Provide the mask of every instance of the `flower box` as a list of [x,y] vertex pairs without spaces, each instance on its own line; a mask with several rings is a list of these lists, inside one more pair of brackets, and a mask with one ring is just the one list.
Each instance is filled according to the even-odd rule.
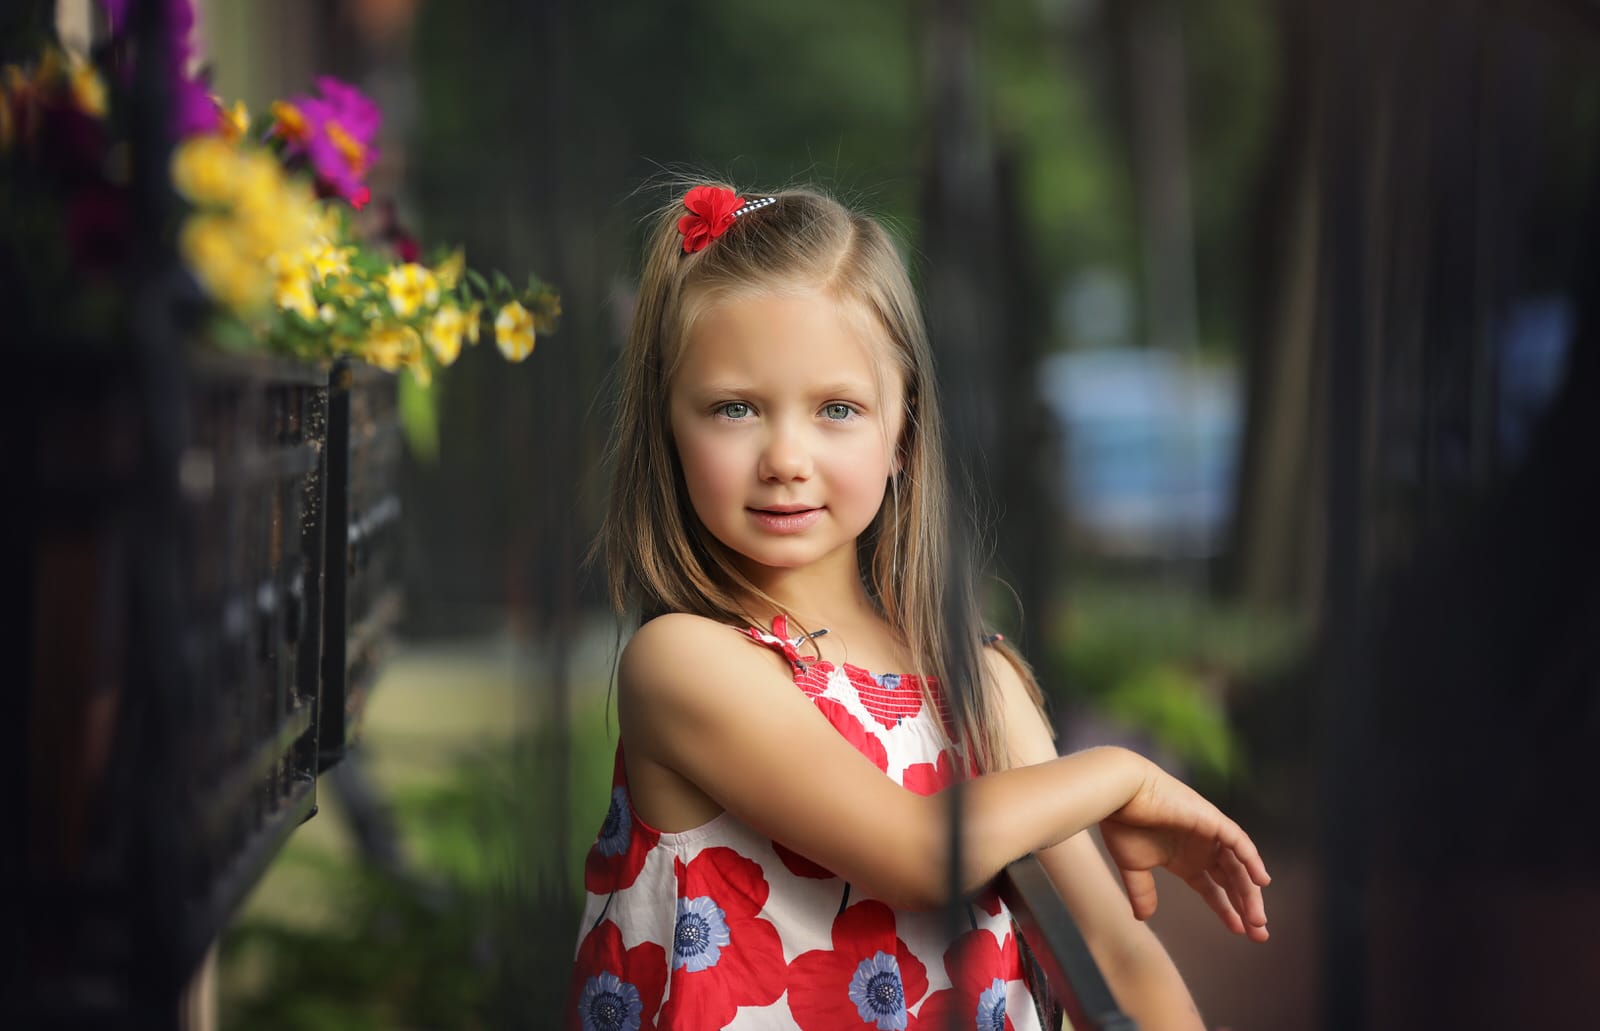
[[403,445],[395,377],[367,364],[340,359],[333,364],[329,377],[327,552],[322,665],[323,695],[319,769],[325,769],[338,761],[352,741],[370,688],[402,610],[400,499],[397,486]]

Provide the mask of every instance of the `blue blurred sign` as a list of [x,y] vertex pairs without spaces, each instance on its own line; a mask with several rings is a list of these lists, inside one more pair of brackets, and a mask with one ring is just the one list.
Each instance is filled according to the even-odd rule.
[[1223,541],[1231,515],[1241,413],[1238,375],[1232,368],[1186,362],[1168,352],[1149,349],[1107,348],[1055,354],[1041,362],[1041,392],[1059,423],[1065,441],[1061,499],[1075,528],[1099,550],[1132,557],[1196,557],[1214,554]]

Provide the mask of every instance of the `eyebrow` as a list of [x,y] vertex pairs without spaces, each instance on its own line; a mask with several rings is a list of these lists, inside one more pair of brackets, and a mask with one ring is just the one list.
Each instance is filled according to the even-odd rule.
[[[838,381],[824,385],[812,392],[817,396],[876,396],[877,390],[875,385],[863,382]],[[737,396],[761,393],[752,386],[730,382],[705,384],[695,392],[699,394],[723,396]]]

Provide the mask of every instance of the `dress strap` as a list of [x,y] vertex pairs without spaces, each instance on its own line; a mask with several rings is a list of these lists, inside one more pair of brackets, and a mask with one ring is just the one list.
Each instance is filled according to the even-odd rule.
[[827,629],[821,629],[810,634],[792,638],[788,636],[787,620],[785,615],[781,614],[774,617],[770,633],[754,626],[741,631],[754,641],[780,651],[796,670],[804,670],[807,664],[800,654],[799,645],[809,638],[819,637],[827,633]]

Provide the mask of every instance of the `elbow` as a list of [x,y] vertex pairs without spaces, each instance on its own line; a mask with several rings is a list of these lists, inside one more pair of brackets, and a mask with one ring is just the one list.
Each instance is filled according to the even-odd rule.
[[971,897],[991,880],[994,871],[984,872],[984,861],[973,854],[973,841],[962,842],[960,878],[951,878],[951,841],[947,798],[942,793],[934,796],[915,796],[914,820],[893,838],[905,845],[892,850],[893,864],[857,881],[862,888],[895,908],[910,911],[936,911],[951,904]]
[[950,885],[942,868],[934,869],[931,863],[921,871],[895,878],[881,886],[882,890],[873,891],[874,895],[896,909],[913,912],[933,911],[944,907],[950,899]]
[[895,909],[913,912],[935,911],[949,906],[952,902],[963,903],[985,886],[987,881],[964,877],[960,884],[951,885],[947,865],[942,856],[937,862],[925,864],[922,870],[887,879],[880,885],[862,885],[866,890]]

